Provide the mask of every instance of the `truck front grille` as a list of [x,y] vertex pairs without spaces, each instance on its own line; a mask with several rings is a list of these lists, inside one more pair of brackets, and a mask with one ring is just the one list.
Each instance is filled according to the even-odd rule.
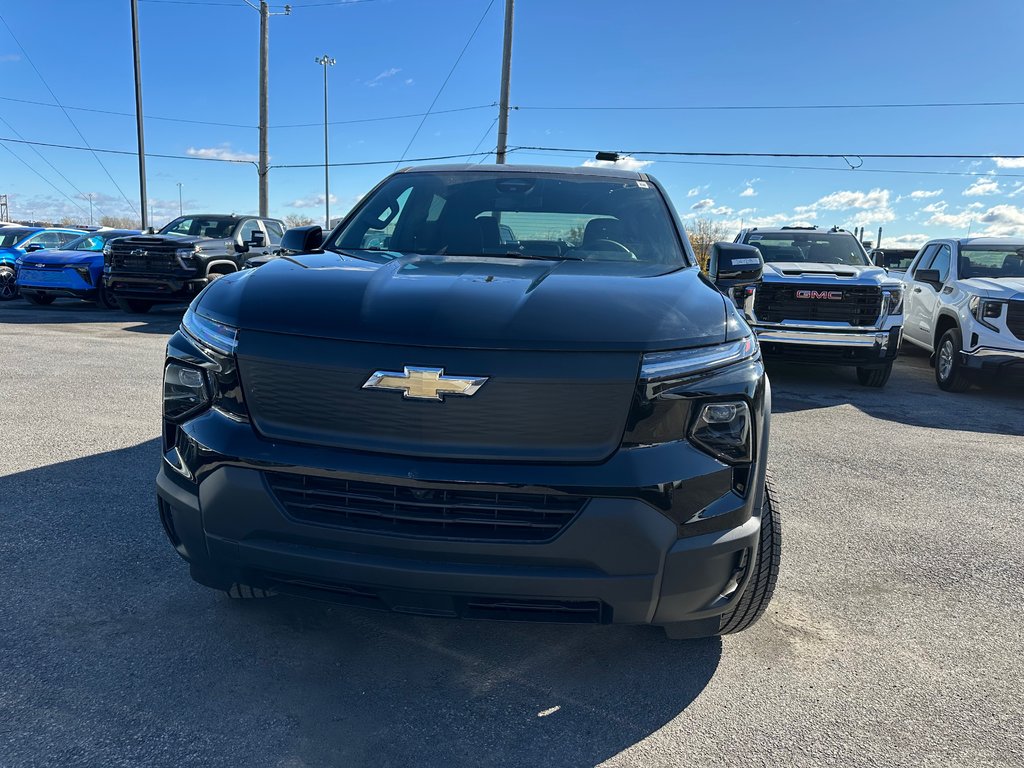
[[375,533],[448,539],[521,541],[542,541],[552,538],[563,529],[582,507],[586,499],[578,496],[422,488],[288,473],[266,472],[265,477],[274,495],[289,515],[301,521]]
[[[835,283],[823,285],[808,285],[800,283],[764,283],[756,288],[754,304],[754,310],[758,320],[765,323],[777,323],[785,321],[816,322],[843,322],[855,326],[873,326],[881,314],[882,296],[879,286],[848,286]],[[842,295],[840,299],[819,297],[818,295],[833,295],[837,292]]]
[[112,252],[110,259],[111,268],[135,272],[171,272],[180,271],[181,265],[175,254],[177,244],[141,240],[135,241],[131,238],[114,241],[111,246]]
[[1024,340],[1024,300],[1016,300],[1008,302],[1007,317],[1007,325],[1009,330],[1019,339]]

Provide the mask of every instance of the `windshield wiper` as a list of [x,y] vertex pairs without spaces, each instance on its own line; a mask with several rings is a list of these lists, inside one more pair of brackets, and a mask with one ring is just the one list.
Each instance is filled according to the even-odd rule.
[[563,255],[558,255],[544,256],[513,251],[508,251],[503,253],[476,253],[472,254],[454,253],[447,253],[442,255],[470,257],[477,257],[510,258],[530,260],[561,261],[567,260],[580,261],[585,261],[582,257]]

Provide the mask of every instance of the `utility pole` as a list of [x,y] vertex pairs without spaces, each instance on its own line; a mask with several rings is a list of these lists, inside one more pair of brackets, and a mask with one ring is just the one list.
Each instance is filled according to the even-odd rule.
[[179,194],[179,217],[183,216],[182,193],[182,183],[178,181],[177,185]]
[[259,214],[262,218],[268,216],[269,193],[268,164],[269,160],[268,145],[268,69],[269,47],[269,17],[277,15],[291,15],[291,5],[285,5],[283,13],[271,13],[268,1],[260,0],[258,7],[247,0],[246,4],[260,13],[260,51],[259,74],[259,153],[258,158]]
[[148,225],[146,180],[142,97],[141,66],[139,48],[138,21],[138,13],[137,0],[131,0],[131,10],[133,45],[137,133],[137,141],[141,211],[141,227],[144,232]]
[[328,80],[327,76],[328,66],[335,66],[336,60],[325,54],[321,57],[315,57],[315,62],[322,65],[323,71],[324,101],[324,165],[325,187],[325,232],[330,231],[329,172],[329,151],[328,128]]
[[513,12],[514,0],[505,0],[504,36],[498,124],[496,158],[496,163],[504,164],[506,160],[506,149],[508,128],[510,79],[513,25]]
[[93,193],[89,192],[87,196],[89,200],[90,207],[89,220],[89,225],[92,226],[93,224]]

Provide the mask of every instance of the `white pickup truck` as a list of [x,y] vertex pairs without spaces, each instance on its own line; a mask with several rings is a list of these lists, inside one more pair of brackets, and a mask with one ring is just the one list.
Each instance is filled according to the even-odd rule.
[[937,385],[945,391],[960,392],[968,388],[978,373],[993,374],[1012,371],[1024,373],[1024,238],[933,239],[920,250],[905,274],[905,314],[904,337],[908,342],[933,352]]

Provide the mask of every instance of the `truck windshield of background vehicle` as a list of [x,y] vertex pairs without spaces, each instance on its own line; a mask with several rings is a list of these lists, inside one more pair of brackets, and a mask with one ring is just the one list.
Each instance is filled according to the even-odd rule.
[[14,246],[34,231],[30,229],[6,229],[0,232],[0,248],[6,248]]
[[184,236],[194,236],[215,239],[230,238],[238,219],[230,217],[219,217],[213,216],[201,217],[185,216],[173,220],[160,230],[160,234],[164,234]]
[[637,179],[565,174],[541,175],[468,171],[464,172],[409,172],[392,177],[357,209],[347,225],[325,244],[327,250],[340,250],[373,260],[407,254],[426,254],[617,262],[638,265],[664,265],[675,269],[686,265],[684,252],[663,195],[651,183]]
[[979,278],[1024,278],[1024,248],[1012,249],[996,247],[986,248],[973,247],[961,249],[959,263],[959,275],[961,279]]
[[748,234],[746,244],[757,246],[766,262],[798,262],[839,264],[853,266],[868,266],[869,261],[853,235],[846,233],[802,233],[798,234],[778,233],[755,233]]

